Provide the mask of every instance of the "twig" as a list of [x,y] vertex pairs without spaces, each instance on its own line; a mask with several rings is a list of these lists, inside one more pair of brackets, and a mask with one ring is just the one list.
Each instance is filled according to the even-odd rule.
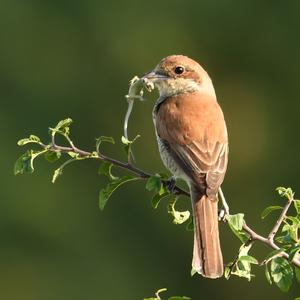
[[293,197],[288,197],[288,200],[281,213],[274,226],[270,232],[268,236],[268,240],[272,243],[273,243],[274,237],[276,234],[285,217],[290,206],[293,201]]
[[[239,260],[240,257],[241,247],[238,253],[232,263],[228,266],[230,271],[229,272],[230,275],[232,273],[234,268],[237,264]],[[251,240],[249,237],[249,239],[244,245],[244,247],[249,247],[248,250],[249,248],[248,252],[250,250],[254,242],[254,240]]]
[[159,294],[168,290],[165,288],[161,288],[163,289],[159,289],[155,294],[155,296],[156,296],[158,300],[161,300],[161,298]]
[[[258,234],[254,231],[244,222],[243,228],[245,232],[246,232],[250,235],[249,240],[254,241],[259,241],[271,248],[275,250],[279,250],[281,248],[275,244],[274,241],[264,237]],[[293,264],[299,268],[300,268],[300,260],[295,257],[294,257],[292,261]],[[285,257],[283,258],[289,259],[289,255],[284,251],[280,253],[280,256]]]
[[[140,178],[143,179],[147,179],[154,175],[140,169],[136,167],[132,164],[123,162],[99,153],[98,153],[96,157],[92,152],[85,151],[80,149],[76,147],[71,147],[59,146],[55,144],[50,146],[50,148],[49,145],[42,144],[42,147],[46,148],[51,151],[59,151],[63,153],[73,152],[77,154],[81,157],[88,157],[102,161],[105,161],[128,171],[136,175]],[[175,186],[173,192],[174,194],[179,195],[184,195],[189,197],[190,195],[189,193],[178,186]],[[167,180],[162,180],[163,185],[167,185]]]

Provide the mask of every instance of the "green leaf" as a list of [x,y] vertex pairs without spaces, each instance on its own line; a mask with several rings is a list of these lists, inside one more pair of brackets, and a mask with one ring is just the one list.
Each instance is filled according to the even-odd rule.
[[270,285],[272,284],[272,281],[270,273],[268,267],[267,263],[265,266],[265,276]]
[[300,283],[300,268],[299,268],[295,266],[294,268],[295,272],[295,276],[298,282]]
[[121,142],[126,145],[130,144],[130,141],[126,138],[123,136],[121,138]]
[[27,151],[19,157],[15,163],[14,168],[14,173],[15,175],[20,174],[25,174],[23,173],[29,174],[33,173],[34,169],[31,162],[31,150],[29,150]]
[[168,189],[167,188],[167,187],[162,184],[161,184],[160,188],[158,192],[159,195],[168,194],[170,194]]
[[232,227],[231,229],[232,231],[241,242],[244,243],[248,241],[250,236],[249,235],[249,234],[243,231],[235,231]]
[[190,219],[186,226],[186,230],[189,231],[194,231],[194,225],[193,218],[190,218]]
[[291,230],[290,229],[291,224],[290,226],[290,224],[287,224],[283,225],[283,226],[281,231],[284,232]]
[[187,209],[187,211],[174,211],[173,214],[174,220],[173,218],[173,223],[176,224],[181,224],[185,222],[189,219],[190,215],[190,213]]
[[245,261],[250,263],[251,264],[258,264],[258,262],[256,258],[252,256],[248,255],[244,255],[246,256],[240,256],[239,259],[241,261]]
[[167,299],[169,300],[189,300],[192,298],[185,296],[173,296],[169,298]]
[[52,135],[53,135],[57,132],[59,132],[63,134],[68,135],[69,133],[69,127],[73,122],[74,121],[70,118],[66,118],[66,119],[59,121],[57,125],[56,125],[54,129],[50,128],[51,132],[52,130]]
[[278,187],[277,189],[276,187],[276,190],[281,197],[284,197],[288,199],[292,199],[294,195],[294,194],[291,188]]
[[27,145],[25,144],[31,143],[35,143],[39,144],[41,143],[40,138],[34,135],[30,135],[29,138],[25,138],[18,141],[17,144],[20,146]]
[[164,180],[167,180],[171,177],[167,174],[162,172],[160,172],[156,174],[159,175],[160,178]]
[[73,120],[70,118],[66,118],[66,119],[59,121],[57,125],[56,124],[55,129],[58,129],[56,130],[62,129],[69,126],[73,123]]
[[286,192],[286,188],[284,187],[277,187],[276,190],[277,191],[279,195],[284,195]]
[[62,135],[70,142],[71,142],[69,138],[70,129],[69,127],[72,123],[73,122],[72,119],[68,118],[63,120],[62,120],[58,122],[56,126],[53,128],[50,127],[49,130],[52,137],[53,137],[58,133]]
[[242,244],[239,250],[238,259],[234,262],[232,262],[226,266],[230,269],[228,269],[225,278],[229,278],[231,274],[234,275],[248,279],[250,281],[251,279],[254,275],[251,274],[251,264],[258,264],[257,260],[253,257],[249,255],[248,254],[251,248],[252,244]]
[[75,159],[79,158],[79,153],[74,153],[76,152],[69,151],[68,154],[70,157]]
[[272,258],[278,255],[284,251],[284,249],[277,249],[279,250],[274,250],[268,253],[268,254],[265,259],[265,261],[268,261]]
[[288,233],[289,233],[290,239],[294,241],[294,242],[298,242],[298,231],[299,225],[295,224],[291,226],[290,227]]
[[292,261],[294,259],[295,255],[296,255],[298,254],[300,249],[300,245],[297,245],[293,247],[288,251],[289,257],[289,261]]
[[167,193],[161,194],[161,195],[158,193],[154,195],[151,201],[152,206],[154,209],[158,209],[157,208],[161,200],[166,197],[170,195]]
[[300,297],[298,297],[293,300],[300,300]]
[[231,273],[231,269],[232,263],[230,263],[229,266],[226,266],[224,272],[224,276],[227,281],[230,277]]
[[99,151],[99,149],[102,142],[106,142],[110,143],[115,144],[115,142],[113,138],[111,137],[105,136],[101,136],[97,138],[96,139],[96,148],[98,153]]
[[251,281],[251,277],[253,277],[253,275],[249,272],[251,271],[247,269],[247,270],[239,268],[238,268],[234,271],[230,273],[233,275],[235,275],[239,277],[248,279],[248,281]]
[[232,231],[242,243],[245,243],[249,238],[249,234],[248,234],[242,230],[242,229],[244,222],[244,214],[243,214],[239,213],[241,214],[232,215],[228,215],[227,214],[226,219],[228,222],[229,226]]
[[242,244],[239,250],[239,254],[238,256],[239,258],[244,256],[248,256],[248,252],[249,252],[252,246],[251,244],[247,245],[249,244]]
[[294,200],[294,206],[298,214],[300,214],[300,200]]
[[263,219],[273,211],[278,210],[283,208],[280,206],[270,206],[266,208],[265,208],[263,212],[261,214],[261,218]]
[[140,139],[140,135],[137,135],[134,139],[130,141],[131,140],[129,140],[123,136],[121,138],[121,142],[126,145],[128,145],[133,144],[139,137]]
[[125,176],[120,178],[119,178],[110,182],[105,188],[100,191],[99,196],[99,206],[100,210],[103,210],[108,200],[115,190],[125,183],[131,181],[140,179],[138,178],[129,176]]
[[[300,226],[300,220],[296,217],[290,216],[286,216],[285,219],[285,224],[282,229],[282,232],[287,232],[286,236],[284,237],[286,242],[298,242],[298,230]],[[286,222],[289,221],[291,222]]]
[[148,191],[152,191],[152,189],[155,193],[159,192],[162,184],[160,177],[156,175],[152,175],[154,176],[149,177],[146,183],[146,188]]
[[56,169],[53,174],[52,179],[52,183],[55,183],[58,177],[62,175],[63,171],[62,173],[63,169],[61,167],[57,169]]
[[250,275],[251,268],[251,264],[258,264],[257,260],[252,256],[251,256],[247,253],[249,252],[251,248],[251,244],[248,245],[244,244],[240,246],[238,257],[238,265],[241,266],[241,265],[243,266],[242,270],[247,271],[249,271],[249,277],[251,274]]
[[287,235],[275,237],[275,241],[281,244],[289,244],[293,243],[293,240],[292,240],[290,235],[289,234],[285,234]]
[[300,221],[297,217],[289,216],[285,216],[286,221],[287,220],[290,220],[293,224],[298,225],[300,225]]
[[24,173],[28,174],[32,174],[34,172],[34,168],[33,163],[34,159],[40,155],[46,152],[48,150],[44,150],[38,151],[28,150],[20,157],[19,157],[14,166],[14,173],[15,175],[20,174],[24,174]]
[[45,159],[50,162],[52,163],[53,162],[57,161],[61,156],[61,152],[51,151],[47,151],[44,155]]
[[189,219],[190,215],[190,213],[187,209],[187,211],[178,211],[175,209],[175,205],[177,201],[177,198],[173,199],[171,199],[168,206],[168,213],[170,213],[173,217],[173,223],[176,224],[181,224],[185,222]]
[[113,166],[113,164],[105,161],[103,161],[100,166],[98,172],[98,174],[107,176],[110,180],[116,180],[119,178],[115,176],[114,176],[111,171],[111,170]]
[[292,285],[293,275],[293,270],[291,266],[287,260],[278,256],[271,261],[271,275],[274,282],[280,289],[281,291],[286,292],[289,290],[291,285]]
[[240,213],[233,215],[227,215],[226,218],[227,222],[228,220],[229,225],[233,227],[234,229],[238,231],[242,230],[242,229],[244,222],[244,214]]

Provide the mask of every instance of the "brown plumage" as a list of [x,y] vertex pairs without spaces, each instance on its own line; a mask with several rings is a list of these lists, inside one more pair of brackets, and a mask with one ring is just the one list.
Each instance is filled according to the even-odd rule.
[[163,59],[153,71],[144,76],[153,81],[159,90],[160,96],[154,108],[153,115],[160,153],[163,161],[167,168],[177,177],[184,179],[190,187],[194,217],[195,230],[194,237],[194,246],[192,266],[199,273],[206,277],[215,278],[222,276],[223,272],[223,260],[220,246],[218,225],[217,204],[217,196],[218,190],[223,181],[227,166],[228,148],[227,130],[222,111],[217,101],[212,83],[207,73],[198,63],[185,56],[175,55]]

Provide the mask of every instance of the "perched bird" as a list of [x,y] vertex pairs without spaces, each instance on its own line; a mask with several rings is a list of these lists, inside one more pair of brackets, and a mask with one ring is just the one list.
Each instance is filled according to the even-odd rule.
[[164,164],[176,178],[180,178],[186,181],[190,189],[194,220],[194,244],[192,268],[205,277],[212,278],[217,278],[223,275],[223,259],[220,245],[218,223],[218,209],[217,204],[219,188],[223,181],[227,166],[228,156],[228,142],[227,131],[223,113],[218,103],[212,82],[206,71],[195,61],[186,56],[180,55],[172,55],[161,60],[154,70],[142,77],[150,80],[159,91],[159,97],[153,109],[153,117],[160,154]]

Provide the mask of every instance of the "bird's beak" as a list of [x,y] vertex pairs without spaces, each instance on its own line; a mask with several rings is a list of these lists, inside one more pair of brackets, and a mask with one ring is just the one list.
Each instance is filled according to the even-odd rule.
[[169,78],[168,76],[161,73],[158,71],[154,70],[150,72],[149,72],[142,76],[142,79],[144,79],[152,81],[154,83],[161,80],[165,80]]

